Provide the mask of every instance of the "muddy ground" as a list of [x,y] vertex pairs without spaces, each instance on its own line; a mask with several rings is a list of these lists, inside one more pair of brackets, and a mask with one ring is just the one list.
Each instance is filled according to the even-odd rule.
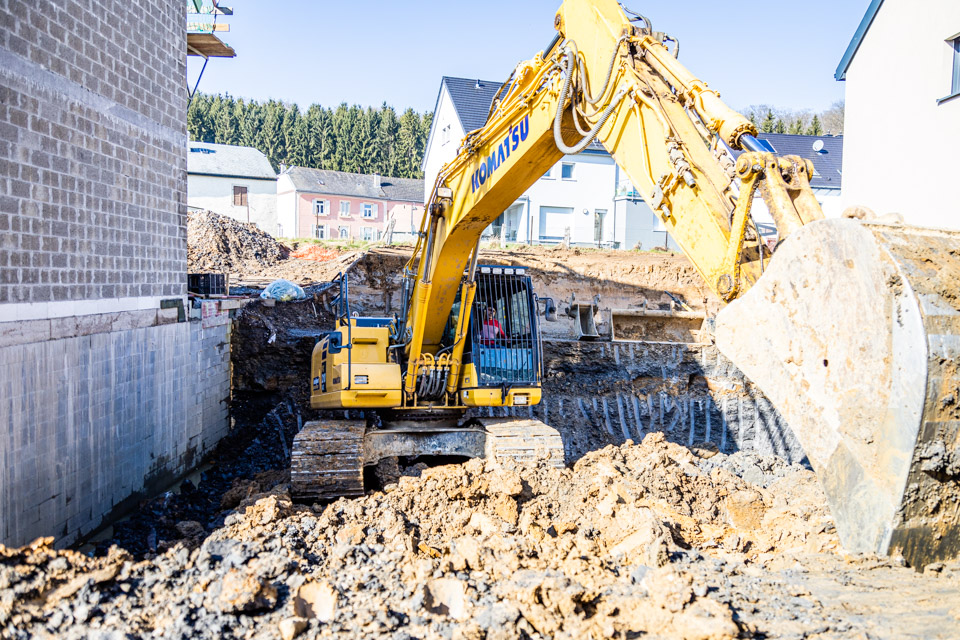
[[[960,563],[930,565],[921,573],[898,560],[842,552],[821,490],[785,426],[759,392],[709,344],[587,343],[571,341],[562,324],[545,343],[545,403],[513,414],[536,416],[562,431],[569,468],[502,467],[476,460],[431,468],[419,460],[405,461],[400,479],[359,499],[323,504],[292,504],[287,470],[291,440],[303,422],[320,416],[308,408],[309,353],[316,339],[333,326],[322,294],[302,302],[245,306],[235,319],[232,344],[234,428],[198,473],[85,545],[59,551],[48,538],[21,549],[0,549],[0,638],[237,638],[354,637],[474,639],[525,638],[960,638]],[[651,304],[666,304],[665,290],[701,310],[713,304],[688,263],[678,256],[534,249],[521,255],[489,251],[484,261],[528,265],[539,289],[581,295],[593,290],[627,308],[642,296]],[[395,310],[395,274],[406,251],[383,249],[362,255],[349,276],[357,307],[367,314]],[[270,265],[282,275],[286,258]]]

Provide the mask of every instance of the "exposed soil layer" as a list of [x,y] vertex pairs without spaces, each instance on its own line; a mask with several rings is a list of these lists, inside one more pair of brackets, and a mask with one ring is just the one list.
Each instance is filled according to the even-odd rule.
[[302,285],[326,282],[349,267],[360,254],[355,251],[342,252],[331,248],[308,250],[314,245],[306,245],[301,259],[271,236],[256,227],[210,211],[191,212],[188,221],[188,273],[214,272],[230,275],[232,286],[264,285],[275,279],[283,278]]
[[708,447],[687,449],[652,433],[641,443],[607,447],[584,456],[572,469],[496,466],[479,460],[425,469],[416,466],[385,491],[328,505],[299,506],[290,502],[286,485],[236,484],[231,495],[238,502],[211,535],[200,534],[197,523],[181,522],[182,539],[158,555],[138,562],[118,547],[95,559],[72,551],[54,551],[46,539],[20,550],[0,550],[0,627],[8,637],[86,638],[109,632],[177,638],[292,638],[294,631],[327,637],[479,638],[681,637],[686,638],[782,637],[953,637],[960,614],[960,564],[938,565],[921,575],[890,560],[838,555],[836,535],[814,476],[804,468],[743,452],[727,456]]
[[[52,538],[18,549],[0,548],[0,637],[9,638],[233,638],[354,637],[471,639],[652,637],[665,638],[952,638],[960,624],[960,563],[930,565],[922,574],[894,559],[843,554],[815,475],[797,461],[803,458],[774,411],[748,380],[710,345],[572,342],[563,323],[545,343],[544,403],[510,414],[536,416],[562,432],[569,468],[501,466],[479,460],[430,468],[419,459],[401,464],[399,481],[358,499],[306,505],[289,501],[289,444],[303,420],[344,415],[308,409],[309,358],[315,340],[333,326],[323,293],[303,301],[243,307],[234,322],[232,345],[234,430],[192,481],[145,503],[90,554],[53,548]],[[537,287],[560,302],[562,294],[623,296],[623,308],[671,304],[665,290],[699,310],[712,304],[686,260],[676,256],[535,249],[521,255],[485,252],[484,262],[528,264]],[[371,315],[394,311],[405,251],[391,248],[364,253],[349,274],[355,309]],[[290,258],[250,270],[290,278]]]

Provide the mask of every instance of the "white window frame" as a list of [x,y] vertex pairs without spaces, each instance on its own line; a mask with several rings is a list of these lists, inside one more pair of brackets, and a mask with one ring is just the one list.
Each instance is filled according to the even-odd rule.
[[450,140],[451,125],[448,124],[442,128],[441,135],[441,145],[447,144]]
[[952,58],[950,67],[951,71],[951,90],[950,95],[956,95],[960,94],[960,33],[950,41],[952,49]]
[[[575,174],[575,163],[571,163],[563,162],[561,165],[561,171],[560,176],[562,180],[567,180],[572,181],[576,179]],[[568,166],[570,169],[570,176],[565,178],[563,174],[565,170]]]
[[362,203],[361,208],[361,214],[363,219],[371,220],[375,220],[379,212],[379,206],[375,203]]
[[556,177],[552,175],[553,169],[555,167],[551,167],[543,174],[542,179],[547,179],[552,180]]
[[361,229],[361,239],[364,241],[373,241],[376,237],[375,231],[373,227],[363,226]]
[[[350,239],[350,228],[347,226],[338,226],[338,239]],[[346,231],[346,235],[344,235],[343,231]]]
[[[339,200],[339,218],[351,218],[351,202],[348,200]],[[346,205],[346,207],[343,206]]]
[[311,225],[311,237],[315,239],[322,240],[327,240],[327,224],[322,224],[320,225]]
[[329,201],[324,199],[313,199],[313,214],[316,216],[321,216],[326,217],[329,213]]

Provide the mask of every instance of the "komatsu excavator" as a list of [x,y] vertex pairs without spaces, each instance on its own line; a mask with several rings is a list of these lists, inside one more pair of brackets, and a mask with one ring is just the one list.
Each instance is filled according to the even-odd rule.
[[[312,356],[312,407],[363,412],[364,419],[309,422],[296,437],[292,457],[292,486],[298,497],[331,498],[363,494],[363,467],[390,457],[428,455],[492,456],[563,465],[563,445],[557,432],[534,419],[463,417],[469,408],[522,407],[539,403],[543,371],[537,299],[522,269],[477,265],[481,232],[565,154],[576,154],[596,139],[615,158],[712,290],[728,305],[716,316],[716,345],[758,385],[790,424],[825,490],[842,542],[847,550],[899,554],[916,567],[960,552],[960,299],[956,277],[960,270],[960,233],[825,218],[808,183],[815,168],[799,156],[776,157],[757,140],[755,127],[677,61],[678,42],[614,0],[565,0],[555,16],[556,37],[545,50],[517,67],[495,97],[485,126],[466,135],[455,158],[441,169],[428,202],[419,240],[404,273],[401,314],[392,318],[354,317],[342,279],[336,330],[318,342]],[[774,253],[765,248],[752,220],[751,206],[758,191],[776,223],[780,241]],[[743,152],[734,160],[727,148]]]

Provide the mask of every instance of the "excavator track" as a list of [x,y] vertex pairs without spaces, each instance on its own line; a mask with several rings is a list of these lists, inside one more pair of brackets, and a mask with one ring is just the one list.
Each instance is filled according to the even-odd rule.
[[291,457],[291,492],[298,500],[331,500],[343,497],[358,497],[364,495],[363,476],[363,448],[366,420],[327,420],[306,422],[294,439]]
[[502,462],[542,465],[563,468],[565,459],[563,443],[558,431],[537,420],[510,418],[489,418],[477,420],[483,428],[425,430],[393,429],[367,430],[365,421],[332,420],[307,422],[294,439],[291,464],[291,491],[297,500],[332,500],[342,497],[358,497],[364,495],[363,466],[389,457],[423,455],[462,455],[492,459]]

